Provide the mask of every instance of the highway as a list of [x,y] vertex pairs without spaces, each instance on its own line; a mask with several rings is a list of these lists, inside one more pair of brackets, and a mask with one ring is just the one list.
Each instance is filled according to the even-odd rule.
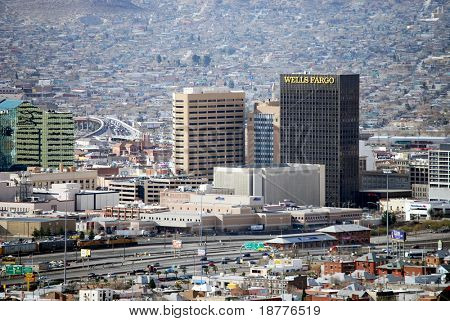
[[[183,247],[175,257],[171,244],[159,238],[141,240],[142,245],[125,248],[91,250],[91,257],[82,261],[78,252],[68,252],[67,259],[70,266],[67,267],[67,280],[79,280],[85,278],[91,273],[102,276],[107,276],[108,274],[125,275],[130,271],[147,269],[148,265],[159,264],[158,270],[164,275],[164,269],[174,266],[185,266],[188,274],[199,273],[201,265],[196,251],[201,247],[197,238],[190,237],[183,240]],[[241,236],[228,236],[224,239],[219,237],[209,238],[207,245],[208,262],[202,264],[206,264],[210,261],[214,261],[220,272],[226,269],[230,273],[230,268],[235,267],[239,274],[243,271],[248,272],[248,264],[239,264],[233,263],[238,255],[242,244],[245,240],[265,240],[275,237],[270,235],[256,235]],[[450,246],[450,234],[424,234],[409,238],[404,247],[408,249],[415,245],[425,248],[436,248],[438,239],[443,240],[445,249]],[[63,259],[63,253],[44,254],[22,257],[21,264],[35,264],[39,262],[59,261]],[[50,280],[63,280],[63,267],[52,270],[41,272],[40,276]],[[385,246],[385,236],[373,238],[374,251],[381,251]],[[309,249],[308,252],[304,251],[300,256],[313,255],[326,255],[328,249]],[[4,279],[1,283],[12,284],[23,284],[23,278],[18,279]],[[242,251],[251,253],[251,258],[243,258],[247,261],[252,260],[258,261],[262,254],[250,251]],[[223,265],[221,263],[223,256],[233,261]],[[179,270],[179,276],[183,271]]]

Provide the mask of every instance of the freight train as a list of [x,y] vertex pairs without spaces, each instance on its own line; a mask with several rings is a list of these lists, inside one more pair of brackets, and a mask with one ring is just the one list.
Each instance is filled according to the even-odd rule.
[[[20,256],[24,255],[46,253],[59,252],[64,250],[64,240],[39,240],[39,241],[23,243],[6,243],[0,244],[0,257],[12,255],[13,256]],[[97,240],[78,240],[67,239],[67,251],[70,251],[82,249],[97,249],[102,248],[123,247],[134,246],[138,245],[137,241],[133,238],[125,237],[114,237],[110,238],[106,238]]]

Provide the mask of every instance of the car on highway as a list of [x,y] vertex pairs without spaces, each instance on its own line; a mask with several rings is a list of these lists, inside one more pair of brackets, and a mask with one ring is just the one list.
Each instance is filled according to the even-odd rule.
[[152,265],[155,267],[160,267],[160,263],[158,262],[157,262]]
[[92,278],[90,279],[95,278],[98,276],[96,274],[91,272],[92,273],[88,273],[87,277],[88,275],[88,278]]
[[241,256],[244,257],[251,257],[251,254],[249,253],[245,253]]
[[148,265],[147,267],[150,273],[156,273],[157,271],[157,270],[154,265]]
[[206,256],[204,256],[200,258],[200,261],[207,261],[208,260]]
[[209,268],[210,267],[214,267],[215,265],[215,263],[211,261],[211,262],[208,263]]
[[256,265],[257,263],[257,262],[252,260],[248,262],[250,263],[248,264],[252,265]]

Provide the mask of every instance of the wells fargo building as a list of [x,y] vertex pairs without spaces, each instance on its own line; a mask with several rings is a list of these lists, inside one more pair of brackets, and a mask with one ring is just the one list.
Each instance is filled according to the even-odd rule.
[[280,81],[280,103],[281,125],[280,131],[281,141],[281,162],[319,164],[325,165],[326,177],[326,205],[331,206],[340,206],[345,207],[356,203],[358,194],[359,156],[359,75],[321,75],[299,74],[282,74]]

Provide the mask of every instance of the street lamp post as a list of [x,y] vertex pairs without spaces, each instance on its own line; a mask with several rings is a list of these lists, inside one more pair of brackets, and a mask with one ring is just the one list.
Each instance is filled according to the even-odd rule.
[[63,284],[65,287],[66,283],[67,273],[66,269],[67,263],[67,208],[68,196],[68,192],[66,189],[65,211],[64,218],[64,273],[63,280],[64,280]]
[[389,170],[383,170],[383,171],[386,175],[386,252],[388,256],[389,254],[389,174],[392,172]]
[[[67,282],[66,283],[67,279],[67,212],[68,212],[67,208],[67,204],[69,200],[69,190],[66,190],[65,192],[66,196],[65,205],[64,224],[64,272],[63,281],[64,279],[63,285],[66,286]],[[75,203],[75,199],[74,197],[74,201]],[[69,189],[72,190],[72,188]]]

